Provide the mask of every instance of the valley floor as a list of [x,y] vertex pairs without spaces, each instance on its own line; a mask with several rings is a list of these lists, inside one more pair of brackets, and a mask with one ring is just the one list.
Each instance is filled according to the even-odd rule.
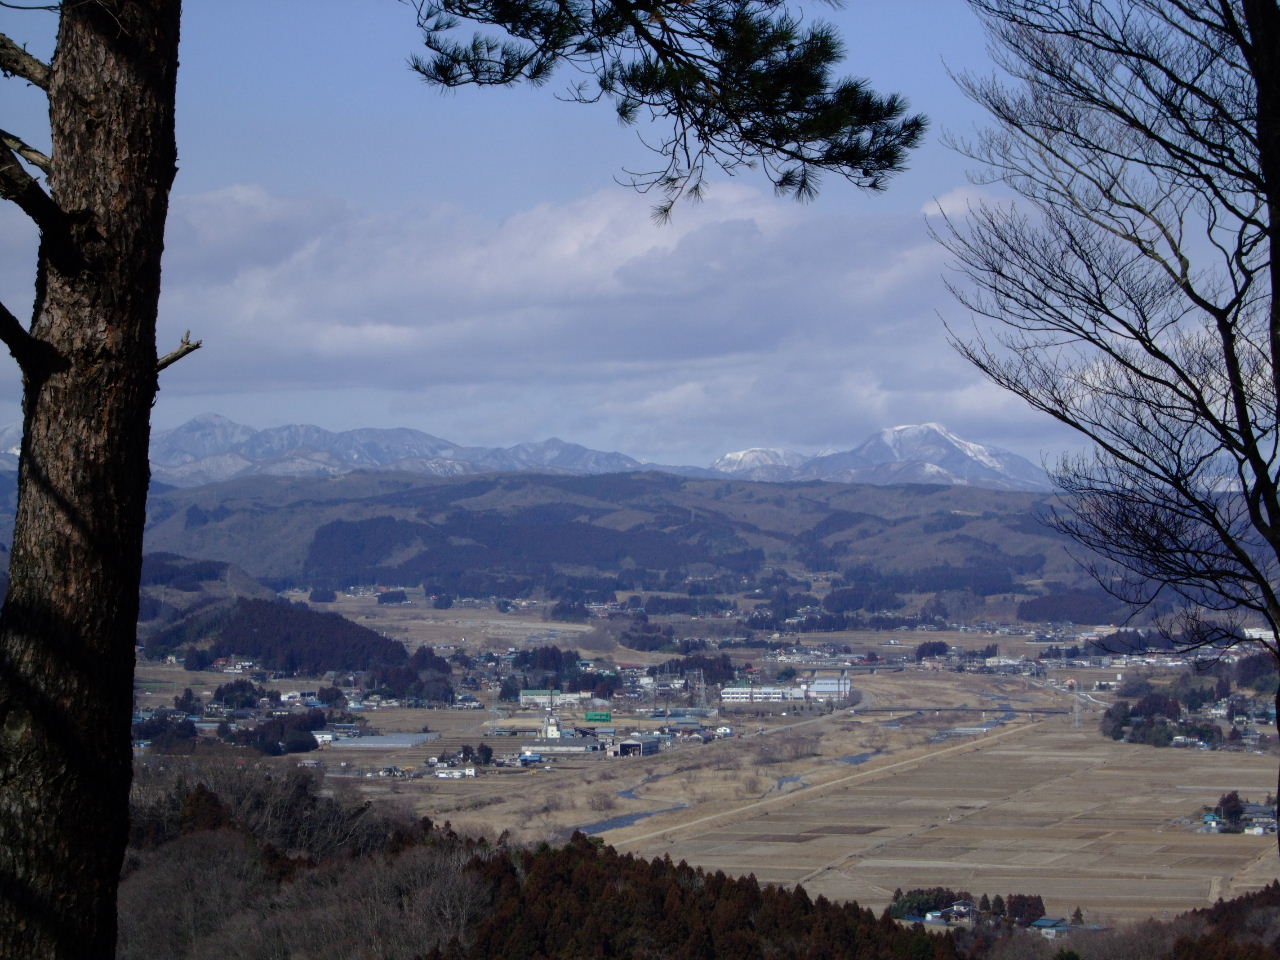
[[883,908],[897,889],[940,886],[991,894],[1041,894],[1051,915],[1067,916],[1078,905],[1088,921],[1102,923],[1174,914],[1253,890],[1280,876],[1274,837],[1196,833],[1191,818],[1229,789],[1260,798],[1274,789],[1275,758],[1243,754],[1160,750],[1102,741],[1092,723],[1076,729],[1067,717],[1000,729],[967,743],[913,751],[906,758],[885,757],[878,765],[769,800],[658,829],[658,823],[605,835],[618,848],[648,856],[668,854],[706,868],[753,873],[762,881],[804,885],[811,894]]
[[[343,747],[341,741],[307,757],[324,763],[331,788],[395,800],[463,832],[510,833],[516,841],[557,840],[583,828],[624,852],[670,858],[735,875],[754,873],[761,882],[804,885],[809,892],[882,910],[896,889],[943,886],[980,895],[1040,894],[1051,916],[1067,916],[1078,906],[1089,922],[1103,923],[1168,916],[1259,888],[1280,876],[1275,837],[1197,833],[1200,812],[1230,790],[1259,801],[1275,790],[1277,757],[1241,752],[1211,752],[1116,743],[1099,735],[1097,702],[1023,679],[912,670],[857,678],[864,698],[857,708],[815,717],[761,719],[723,715],[742,736],[701,746],[687,745],[647,758],[584,757],[557,761],[548,769],[482,768],[478,777],[461,780],[372,778],[362,775],[390,764],[421,768],[425,755],[484,741],[500,756],[518,749],[517,739],[485,736],[493,725],[530,727],[538,722],[535,710],[497,719],[486,711],[379,711],[368,718],[385,731],[417,731],[427,722],[443,739],[415,749],[386,752]],[[1008,721],[984,733],[939,740],[939,734],[999,717]],[[654,723],[615,713],[620,731]],[[147,671],[166,687],[185,682],[176,670],[172,679]]]

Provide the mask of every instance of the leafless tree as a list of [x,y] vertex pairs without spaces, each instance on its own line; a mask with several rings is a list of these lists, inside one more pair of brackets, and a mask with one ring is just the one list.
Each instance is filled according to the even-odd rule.
[[615,794],[607,790],[599,790],[590,794],[588,798],[588,808],[594,812],[604,812],[612,810],[617,806],[617,802]]
[[185,836],[143,855],[140,867],[121,883],[119,894],[120,921],[118,955],[123,958],[192,956],[201,942],[222,923],[227,913],[240,909],[242,905],[265,901],[274,885],[264,871],[252,841],[238,832],[224,830],[200,832]]
[[1271,256],[1280,214],[1280,10],[1274,0],[970,0],[984,22],[1003,78],[961,77],[963,89],[993,117],[994,127],[958,147],[983,166],[978,179],[1012,189],[1014,201],[973,206],[966,216],[951,216],[941,236],[961,271],[953,289],[975,317],[975,333],[953,337],[961,353],[998,384],[1083,435],[1093,451],[1060,461],[1054,474],[1067,506],[1051,521],[1095,557],[1093,574],[1115,595],[1139,606],[1169,599],[1180,613],[1170,628],[1183,647],[1212,647],[1239,642],[1242,623],[1264,624],[1270,635],[1259,641],[1280,663],[1280,476],[1276,473],[1280,422],[1280,265]]

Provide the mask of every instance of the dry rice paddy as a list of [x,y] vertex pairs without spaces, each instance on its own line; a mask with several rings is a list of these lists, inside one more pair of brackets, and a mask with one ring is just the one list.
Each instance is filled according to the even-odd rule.
[[[606,841],[629,853],[671,858],[735,874],[754,873],[761,881],[805,885],[810,892],[882,909],[896,888],[943,886],[986,894],[1039,893],[1051,915],[1066,915],[1079,905],[1088,919],[1103,922],[1169,915],[1244,892],[1280,877],[1275,837],[1196,833],[1199,811],[1230,790],[1257,801],[1276,790],[1276,756],[1155,748],[1110,742],[1097,733],[1097,714],[1031,712],[1071,707],[1067,694],[1021,680],[910,671],[857,678],[865,698],[855,714],[842,712],[812,720],[721,718],[750,735],[704,746],[685,746],[650,758],[608,759],[597,757],[557,761],[551,770],[492,769],[465,781],[334,778],[373,796],[388,796],[460,829],[495,834],[509,828],[517,841],[559,837],[590,824]],[[421,765],[425,754],[481,742],[490,711],[378,711],[368,719],[383,730],[420,730],[425,722],[444,734],[441,742],[388,753],[327,748],[318,754],[330,770]],[[1019,712],[1014,720],[979,736],[931,742],[932,734],[999,716],[1006,702]],[[151,699],[162,702],[187,683],[213,680],[171,670],[146,670]],[[515,739],[487,738],[498,755],[519,749]],[[532,727],[536,713],[503,718],[500,725]],[[614,723],[624,732],[643,722],[615,712]],[[772,729],[767,736],[755,736],[758,722]]]

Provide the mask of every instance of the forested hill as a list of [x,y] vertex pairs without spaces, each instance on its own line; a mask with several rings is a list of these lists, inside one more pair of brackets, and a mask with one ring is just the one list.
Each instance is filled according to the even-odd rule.
[[165,957],[232,956],[384,957],[388,960],[459,960],[617,957],[692,960],[995,960],[1012,957],[1123,957],[1127,960],[1275,960],[1274,938],[1280,884],[1173,919],[1134,927],[1073,933],[1066,947],[1049,946],[1035,932],[989,923],[937,933],[903,925],[850,903],[834,903],[798,888],[785,889],[661,859],[649,861],[622,854],[578,834],[562,846],[540,845],[534,850],[459,836],[446,824],[411,819],[407,808],[376,805],[340,791],[323,790],[321,780],[301,770],[235,765],[184,766],[168,757],[138,766],[131,806],[129,848],[120,884],[119,960]]
[[[891,487],[823,482],[783,483],[693,479],[657,473],[568,476],[516,474],[438,478],[383,473],[353,473],[329,479],[248,478],[200,487],[154,491],[150,500],[147,549],[236,564],[271,587],[340,588],[358,584],[423,587],[432,595],[566,598],[578,603],[613,598],[617,592],[728,595],[771,589],[778,566],[803,579],[839,578],[842,609],[868,608],[887,592],[920,596],[948,592],[976,600],[1001,594],[1026,599],[1093,585],[1067,552],[1066,541],[1039,521],[1052,505],[1047,495],[953,486],[907,485]],[[1068,598],[1076,623],[1094,620],[1089,606]],[[1094,603],[1100,623],[1114,616]]]
[[[242,599],[213,604],[152,635],[146,642],[147,655],[154,658],[185,650],[190,668],[198,668],[216,658],[237,655],[252,658],[267,670],[316,676],[332,670],[366,670],[373,666],[398,666],[408,660],[408,653],[401,643],[333,613],[321,613],[280,601]],[[198,654],[199,662],[190,662]]]
[[829,958],[833,960],[960,960],[951,937],[906,929],[853,903],[838,904],[789,890],[661,860],[647,861],[613,851],[577,834],[565,846],[532,850],[471,840],[425,820],[411,821],[364,802],[359,808],[322,795],[304,773],[265,778],[252,771],[221,777],[215,792],[195,770],[196,784],[156,782],[166,774],[143,769],[140,774],[159,802],[133,804],[131,854],[120,889],[120,960],[208,955],[421,958],[456,960],[616,957],[724,960]]

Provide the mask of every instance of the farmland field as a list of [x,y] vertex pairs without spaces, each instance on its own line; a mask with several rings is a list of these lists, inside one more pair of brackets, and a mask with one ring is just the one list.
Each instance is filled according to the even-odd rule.
[[705,819],[688,810],[683,827],[672,815],[606,834],[606,840],[625,850],[648,856],[667,854],[710,869],[754,873],[762,882],[801,883],[814,895],[854,900],[877,909],[887,905],[895,888],[942,886],[988,894],[1039,893],[1051,915],[1065,915],[1079,905],[1089,920],[1102,922],[1172,914],[1251,890],[1280,876],[1274,837],[1198,834],[1189,820],[1229,789],[1260,799],[1274,790],[1275,758],[1256,755],[1147,748],[1102,740],[1092,722],[1078,728],[1066,717],[998,730],[968,743],[912,751],[903,760],[890,756],[844,777]]
[[[428,725],[441,739],[418,747],[379,751],[336,743],[308,756],[323,763],[333,788],[391,800],[461,830],[496,835],[506,829],[516,841],[563,838],[582,828],[626,852],[674,859],[783,884],[803,883],[810,892],[883,909],[896,888],[943,886],[986,894],[1040,893],[1051,915],[1067,915],[1078,905],[1090,921],[1105,922],[1169,915],[1256,888],[1280,876],[1275,837],[1196,833],[1200,811],[1231,790],[1258,802],[1275,790],[1277,757],[1256,754],[1165,749],[1111,742],[1097,733],[1097,703],[1027,679],[910,670],[856,677],[863,699],[856,709],[814,716],[758,716],[725,713],[715,722],[732,725],[738,736],[708,745],[684,745],[650,758],[611,759],[596,755],[558,760],[545,769],[487,768],[465,781],[368,777],[391,765],[420,772],[427,756],[485,742],[500,756],[517,753],[520,739],[491,736],[495,726],[533,731],[542,714],[534,710],[377,710],[366,719],[383,732],[416,732]],[[149,663],[139,670],[141,700],[160,704],[189,684],[203,694],[224,678]],[[466,611],[434,611],[406,633],[449,631],[472,640],[478,626]],[[658,722],[617,707],[613,719],[620,733],[650,729]],[[939,738],[998,720],[983,733]]]

